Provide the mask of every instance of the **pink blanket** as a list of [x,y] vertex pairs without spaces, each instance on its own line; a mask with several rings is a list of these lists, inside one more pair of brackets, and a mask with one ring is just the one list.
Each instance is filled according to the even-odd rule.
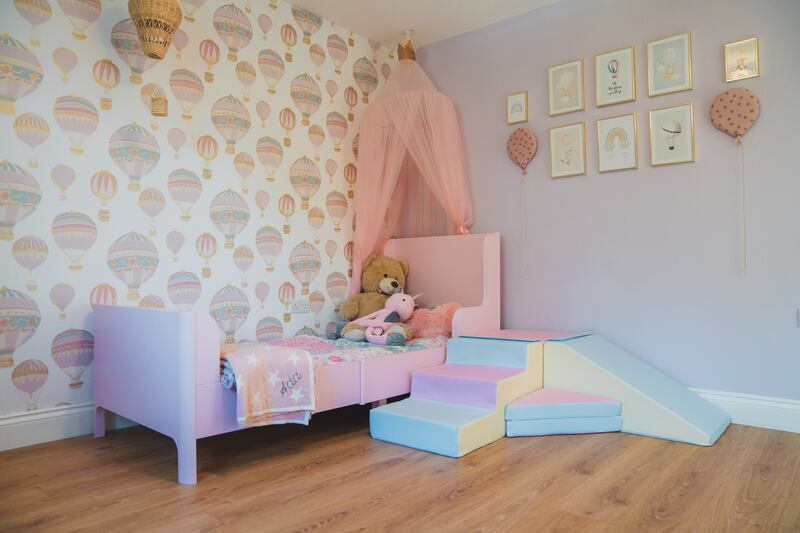
[[224,355],[235,376],[237,399],[237,419],[239,426],[244,427],[291,423],[307,424],[315,407],[315,397],[313,363],[312,356],[306,351],[287,347],[242,344]]

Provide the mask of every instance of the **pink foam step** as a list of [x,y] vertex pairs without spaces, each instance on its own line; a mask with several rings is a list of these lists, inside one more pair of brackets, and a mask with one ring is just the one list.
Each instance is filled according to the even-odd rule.
[[621,411],[621,403],[617,400],[601,396],[550,388],[544,388],[523,396],[509,403],[506,409],[506,420],[530,420],[620,416]]
[[445,364],[437,366],[414,371],[412,375],[412,383],[411,396],[414,398],[445,402],[494,409],[496,405],[498,383],[503,380],[522,373],[524,369],[504,367],[477,365]]

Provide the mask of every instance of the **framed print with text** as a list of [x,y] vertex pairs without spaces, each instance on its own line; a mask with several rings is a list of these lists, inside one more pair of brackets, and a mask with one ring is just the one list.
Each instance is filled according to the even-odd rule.
[[595,82],[596,106],[600,107],[627,102],[635,101],[636,97],[635,82],[635,61],[634,46],[628,47],[599,54],[595,56]]

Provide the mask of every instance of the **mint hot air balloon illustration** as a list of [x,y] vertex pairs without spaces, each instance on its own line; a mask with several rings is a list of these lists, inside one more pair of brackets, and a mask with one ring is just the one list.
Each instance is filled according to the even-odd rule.
[[329,177],[330,183],[333,183],[333,179],[338,169],[338,163],[333,159],[327,159],[325,163],[325,170]]
[[320,80],[321,76],[321,67],[323,66],[326,59],[326,55],[325,51],[323,47],[317,44],[313,44],[309,49],[309,53],[311,61],[316,67],[314,76],[316,80]]
[[334,144],[334,152],[341,152],[341,144],[347,135],[348,131],[348,125],[345,116],[340,113],[335,111],[327,113],[326,124],[328,132]]
[[347,212],[348,208],[348,201],[346,196],[342,193],[338,191],[331,191],[326,197],[326,209],[334,224],[334,232],[341,232],[341,223]]
[[315,206],[310,209],[308,213],[308,221],[310,226],[314,231],[314,240],[315,244],[319,244],[320,240],[320,230],[324,224],[325,216],[324,211],[320,208]]
[[16,116],[13,122],[13,129],[18,138],[30,148],[30,153],[28,161],[28,165],[32,168],[38,168],[38,161],[36,155],[36,148],[48,139],[50,134],[50,129],[48,124],[42,116],[32,112],[28,112]]
[[194,15],[199,8],[202,7],[206,0],[179,0],[183,13],[185,21],[190,22],[194,22],[195,20]]
[[181,149],[185,144],[186,140],[186,133],[182,129],[176,128],[171,128],[167,134],[168,144],[172,147],[174,151],[174,155],[176,159],[179,157],[179,153]]
[[279,198],[278,207],[280,214],[284,217],[285,223],[283,227],[283,234],[289,234],[291,230],[291,226],[289,224],[289,220],[295,211],[295,200],[290,194],[284,194]]
[[74,182],[76,178],[76,172],[69,166],[60,164],[53,167],[51,171],[51,179],[52,181],[60,191],[60,200],[66,200],[66,191]]
[[186,271],[180,271],[173,274],[168,278],[166,290],[169,298],[175,306],[177,310],[186,312],[191,311],[194,305],[201,295],[202,289],[202,285],[200,280],[194,273]]
[[74,211],[70,211],[54,216],[51,227],[51,236],[58,246],[70,260],[69,271],[80,271],[83,267],[81,261],[83,257],[95,242],[97,238],[97,228],[94,222],[88,215]]
[[173,261],[178,261],[178,257],[177,255],[184,245],[185,239],[184,235],[181,232],[173,230],[168,233],[165,239],[166,244],[168,249],[172,252],[173,256]]
[[90,292],[89,299],[90,306],[94,309],[98,305],[117,305],[117,293],[115,288],[109,284],[105,283],[101,283],[93,288]]
[[344,168],[344,174],[345,180],[348,185],[348,189],[347,196],[352,199],[354,195],[353,187],[357,179],[357,167],[351,163],[347,163]]
[[295,287],[289,282],[287,281],[282,283],[278,290],[279,300],[284,307],[283,321],[288,323],[291,319],[291,315],[288,311],[292,301],[295,299],[296,293]]
[[16,366],[13,370],[11,376],[11,381],[20,393],[28,411],[36,410],[38,397],[42,386],[45,384],[48,378],[49,370],[45,363],[37,359],[28,359]]
[[182,110],[183,110],[182,118],[185,120],[191,120],[192,116],[191,112],[200,101],[204,94],[204,86],[202,81],[198,75],[187,69],[176,69],[171,72],[169,80],[170,89]]
[[103,90],[103,95],[100,100],[100,107],[104,110],[110,110],[112,107],[112,101],[108,93],[120,83],[120,72],[118,67],[110,59],[102,59],[95,62],[92,69],[93,77],[95,81]]
[[93,362],[94,337],[89,331],[71,328],[61,332],[53,338],[51,346],[51,355],[54,361],[70,379],[69,389],[79,389],[83,384],[81,378],[86,369]]
[[348,282],[348,278],[341,272],[336,271],[328,274],[326,281],[326,290],[329,297],[334,304],[336,313],[339,311],[339,307],[347,292],[349,283]]
[[327,39],[327,48],[328,54],[333,62],[335,67],[335,74],[341,74],[341,67],[346,62],[348,55],[348,46],[344,39],[336,34],[330,34]]
[[138,203],[141,209],[151,220],[151,227],[148,232],[151,236],[156,235],[155,219],[164,209],[166,201],[164,196],[159,190],[152,188],[142,190],[138,199]]
[[52,54],[53,61],[56,66],[62,73],[62,82],[66,84],[69,82],[69,73],[77,66],[78,60],[77,54],[70,49],[63,47],[59,47],[54,50]]
[[256,151],[257,157],[267,175],[266,182],[273,182],[275,179],[274,174],[277,168],[281,165],[283,158],[283,149],[279,141],[271,137],[268,136],[259,138],[256,144]]
[[167,189],[170,196],[177,206],[181,213],[180,220],[190,220],[191,217],[189,213],[191,209],[199,199],[202,193],[202,181],[195,173],[190,170],[183,168],[172,171],[169,175],[167,181]]
[[378,79],[377,72],[373,63],[367,57],[361,57],[353,63],[353,78],[361,90],[363,95],[362,100],[365,103],[369,103],[369,96],[376,88],[378,84]]
[[266,81],[268,86],[267,92],[270,94],[275,94],[277,84],[282,78],[285,72],[285,65],[283,60],[279,54],[270,49],[262,49],[258,55],[258,64],[259,70]]
[[67,284],[59,283],[52,287],[49,293],[50,300],[59,311],[59,319],[63,321],[66,317],[66,309],[74,299],[75,291],[73,287]]
[[212,179],[212,170],[210,167],[210,162],[217,157],[218,149],[218,144],[215,138],[210,135],[206,134],[199,137],[196,144],[197,153],[205,162],[205,166],[203,170],[203,179]]
[[159,263],[159,256],[156,247],[143,235],[132,231],[121,236],[110,246],[107,257],[107,263],[113,274],[128,287],[127,300],[139,300],[139,289],[155,272]]
[[107,202],[116,196],[118,189],[118,184],[117,179],[114,174],[106,170],[102,170],[95,173],[90,180],[90,188],[93,195],[101,201],[101,207],[98,212],[98,221],[105,222],[110,219],[110,211],[106,208]]
[[121,60],[127,64],[131,71],[129,82],[136,84],[142,84],[142,73],[156,65],[157,60],[149,57],[143,52],[136,27],[131,19],[126,19],[119,22],[112,28],[111,35],[111,42]]
[[79,155],[84,153],[83,144],[86,138],[97,129],[99,122],[99,115],[97,110],[89,100],[75,95],[65,95],[57,98],[54,104],[53,112],[56,122],[69,139],[71,144],[70,151],[74,154]]
[[233,251],[233,260],[235,265],[242,273],[242,278],[241,287],[247,287],[248,285],[246,274],[247,270],[251,267],[254,261],[254,251],[248,246],[244,245],[240,245]]
[[236,287],[227,284],[212,297],[209,307],[209,312],[211,316],[217,323],[219,327],[225,334],[225,343],[231,343],[235,342],[235,333],[247,319],[250,309],[248,298],[245,293]]
[[261,217],[264,217],[265,213],[270,201],[270,196],[268,192],[263,190],[256,191],[255,202],[260,211]]
[[348,116],[347,115],[348,121],[353,122],[354,120],[354,115],[353,111],[356,106],[358,102],[358,97],[356,89],[351,86],[347,86],[344,91],[344,98],[345,102],[349,109]]
[[279,339],[283,337],[283,326],[278,318],[270,317],[265,317],[257,323],[256,330],[256,337],[259,342],[267,342],[273,339]]
[[84,32],[89,25],[99,18],[102,10],[102,5],[100,0],[56,0],[59,6],[72,25],[74,30],[72,34],[74,38],[81,40],[85,40],[86,36]]
[[141,178],[148,174],[158,163],[160,156],[160,148],[157,140],[147,129],[135,123],[131,123],[120,128],[113,133],[109,141],[109,152],[116,165],[129,176],[128,191],[139,191]]
[[337,251],[338,251],[338,244],[333,240],[327,240],[325,247],[325,254],[329,257],[331,266],[333,263],[333,261]]
[[309,126],[309,118],[320,106],[322,100],[320,88],[313,78],[307,74],[304,73],[294,78],[290,87],[290,95],[295,105],[302,115],[301,125]]
[[291,140],[290,133],[294,128],[296,124],[296,118],[294,112],[289,108],[287,107],[282,109],[279,115],[279,122],[281,126],[285,131],[285,136],[283,140],[283,145],[286,147],[291,147]]
[[143,297],[140,301],[138,307],[142,308],[151,309],[165,309],[166,307],[164,300],[158,295],[151,294]]
[[286,46],[287,50],[284,55],[285,60],[291,63],[293,60],[293,55],[291,51],[292,47],[296,44],[297,40],[297,35],[296,31],[293,26],[287,23],[282,26],[280,34],[282,40]]
[[47,0],[14,0],[14,5],[19,14],[31,25],[32,31],[28,42],[34,47],[38,47],[40,42],[37,36],[37,30],[38,26],[48,21],[52,14],[52,8]]
[[226,142],[226,153],[233,154],[235,153],[236,142],[243,138],[249,130],[251,123],[249,111],[236,97],[229,95],[218,99],[213,105],[211,109],[211,119],[212,123]]
[[325,297],[323,293],[319,291],[313,291],[309,296],[309,302],[311,311],[315,316],[315,327],[318,328],[320,327],[320,316],[324,308],[325,301]]
[[272,19],[268,15],[264,14],[260,14],[257,18],[257,22],[259,27],[262,31],[262,37],[265,41],[267,39],[268,33],[272,28]]
[[249,44],[252,38],[253,32],[251,23],[245,14],[235,4],[231,3],[220,7],[214,12],[213,21],[213,25],[220,38],[228,48],[227,60],[237,62],[237,52],[241,50]]
[[234,158],[234,168],[242,179],[242,193],[248,193],[247,179],[255,169],[255,162],[249,154],[245,152],[238,152]]
[[204,261],[204,266],[202,269],[202,276],[208,279],[211,275],[211,269],[209,265],[209,261],[216,254],[217,248],[217,242],[215,237],[209,233],[202,233],[197,239],[195,244],[197,253]]
[[30,215],[36,208],[41,200],[41,190],[37,181],[30,173],[23,168],[13,163],[3,160],[0,164],[0,241],[9,241],[14,239],[13,227]]
[[244,198],[233,190],[227,189],[214,197],[210,204],[209,215],[212,222],[225,237],[224,249],[233,249],[235,237],[243,230],[247,223],[250,215],[248,206]]
[[269,284],[263,281],[259,281],[256,285],[254,290],[257,300],[261,303],[260,308],[264,310],[264,304],[269,294],[270,290]]
[[309,209],[309,201],[316,193],[319,189],[321,182],[320,173],[318,168],[314,161],[303,155],[293,163],[289,170],[289,180],[292,186],[301,199],[301,209]]
[[265,123],[271,113],[271,106],[265,101],[262,100],[257,103],[256,107],[256,111],[258,116],[261,121],[261,128],[265,127]]
[[319,150],[324,142],[325,138],[325,133],[323,129],[320,125],[316,124],[312,124],[308,130],[308,136],[310,141],[315,148],[315,160],[318,161],[320,160],[320,155]]
[[249,61],[243,60],[237,63],[235,70],[236,77],[242,85],[244,102],[249,102],[249,89],[255,80],[256,76],[256,71],[252,64]]
[[13,357],[14,351],[26,343],[35,333],[41,321],[41,315],[39,309],[34,300],[22,292],[5,287],[0,287],[0,368],[11,368],[14,364]]
[[279,230],[271,226],[263,226],[257,231],[255,241],[257,250],[262,257],[266,264],[266,271],[271,273],[274,269],[274,264],[275,260],[282,250],[283,244],[283,240]]
[[36,56],[19,41],[5,33],[0,36],[0,75],[2,76],[0,84],[0,114],[15,115],[16,111],[15,104],[17,100],[37,89],[43,80],[43,70]]
[[220,56],[220,50],[218,45],[212,39],[205,39],[199,43],[199,51],[201,58],[207,65],[204,75],[205,82],[212,83],[214,80],[214,75],[212,71],[212,67],[219,62]]
[[289,268],[294,276],[301,284],[301,295],[309,295],[309,285],[318,275],[322,265],[319,252],[316,247],[307,241],[301,241],[291,252],[289,258]]
[[26,286],[27,290],[34,291],[37,289],[37,284],[33,276],[33,271],[41,265],[46,259],[48,255],[48,248],[45,242],[41,238],[34,236],[24,236],[13,243],[12,250],[12,257],[19,265],[28,271],[31,277]]
[[319,30],[323,22],[322,18],[316,14],[306,9],[293,5],[291,8],[292,15],[300,28],[303,32],[303,44],[311,44],[310,37]]
[[330,103],[332,104],[334,103],[334,99],[338,91],[338,84],[333,80],[331,79],[326,81],[325,85],[326,91],[330,98]]

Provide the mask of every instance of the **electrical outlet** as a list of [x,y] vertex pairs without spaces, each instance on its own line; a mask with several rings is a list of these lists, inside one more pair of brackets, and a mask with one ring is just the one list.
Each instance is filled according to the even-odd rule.
[[297,314],[310,313],[310,303],[308,299],[294,299],[290,304],[290,314]]

